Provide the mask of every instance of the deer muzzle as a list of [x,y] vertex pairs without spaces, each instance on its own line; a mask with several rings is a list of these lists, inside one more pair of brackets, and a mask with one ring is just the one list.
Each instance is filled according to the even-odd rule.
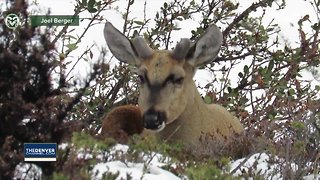
[[146,112],[145,112],[143,116],[144,126],[147,129],[156,131],[160,131],[165,127],[166,115],[164,112],[153,110],[155,109],[150,109]]

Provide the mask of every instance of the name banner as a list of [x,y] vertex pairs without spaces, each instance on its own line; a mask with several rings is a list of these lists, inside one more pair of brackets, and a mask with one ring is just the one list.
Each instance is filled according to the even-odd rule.
[[32,27],[39,26],[63,26],[67,25],[72,26],[79,26],[79,16],[67,15],[32,15],[31,17],[30,15],[31,25]]

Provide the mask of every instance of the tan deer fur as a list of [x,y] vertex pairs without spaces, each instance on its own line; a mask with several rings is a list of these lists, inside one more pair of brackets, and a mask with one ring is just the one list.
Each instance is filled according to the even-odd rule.
[[136,66],[138,70],[138,74],[142,82],[140,87],[139,106],[142,111],[145,127],[157,132],[156,135],[159,139],[173,142],[180,141],[185,144],[191,145],[199,143],[199,138],[202,133],[208,133],[222,140],[226,137],[227,138],[235,132],[239,133],[244,130],[239,120],[230,114],[224,107],[214,104],[208,105],[204,103],[196,87],[193,77],[198,66],[212,62],[216,57],[220,49],[222,40],[222,33],[216,25],[210,25],[205,32],[196,42],[192,42],[188,39],[182,39],[172,51],[166,50],[152,50],[146,43],[143,38],[137,37],[132,40],[128,39],[108,22],[105,24],[104,34],[109,48],[115,57],[119,60]]

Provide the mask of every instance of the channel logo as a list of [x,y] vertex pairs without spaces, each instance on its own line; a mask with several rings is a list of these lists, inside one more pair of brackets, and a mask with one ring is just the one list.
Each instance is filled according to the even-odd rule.
[[9,14],[5,17],[5,24],[9,29],[13,29],[17,28],[20,24],[20,19],[18,15],[13,13]]
[[24,143],[24,161],[56,161],[57,151],[57,144],[55,143]]

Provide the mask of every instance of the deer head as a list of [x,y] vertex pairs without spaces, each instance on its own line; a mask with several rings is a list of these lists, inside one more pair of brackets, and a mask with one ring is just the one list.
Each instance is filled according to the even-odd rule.
[[145,128],[158,131],[162,130],[165,126],[173,122],[185,111],[188,104],[192,103],[195,93],[198,93],[193,78],[196,68],[197,67],[213,61],[216,57],[220,49],[223,37],[221,32],[217,26],[213,24],[208,27],[204,33],[200,36],[196,42],[192,42],[188,39],[182,39],[172,51],[166,50],[154,50],[149,47],[143,38],[139,37],[130,40],[113,26],[111,23],[107,22],[104,29],[104,35],[107,43],[110,50],[117,59],[123,62],[136,66],[138,70],[138,75],[141,82],[139,101],[139,105],[142,110],[144,123]]

